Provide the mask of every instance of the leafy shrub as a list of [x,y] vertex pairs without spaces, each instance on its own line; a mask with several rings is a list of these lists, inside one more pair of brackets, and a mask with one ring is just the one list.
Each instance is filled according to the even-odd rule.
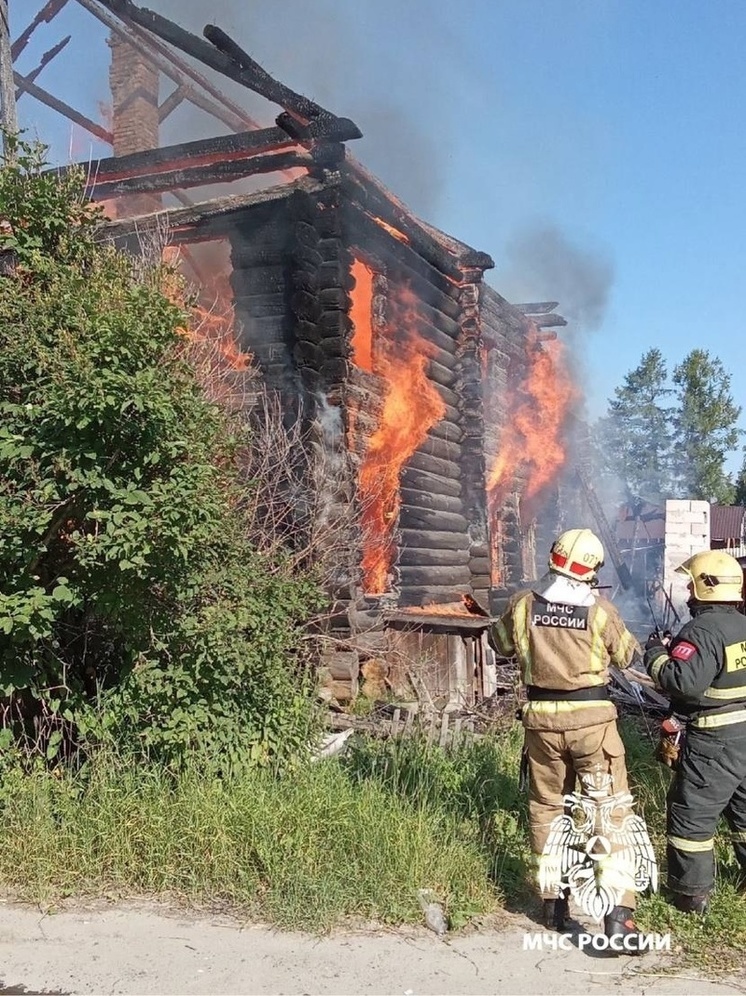
[[62,747],[114,737],[119,744],[170,761],[180,761],[189,750],[203,749],[223,767],[263,760],[298,746],[305,739],[311,701],[296,666],[302,621],[319,601],[315,581],[283,561],[281,550],[259,554],[248,540],[241,510],[249,487],[236,471],[236,453],[252,444],[244,427],[208,402],[184,357],[182,328],[189,318],[161,292],[162,270],[147,272],[101,240],[101,213],[83,202],[81,175],[44,172],[41,152],[19,140],[15,158],[0,169],[0,247],[17,253],[15,272],[0,279],[0,691],[4,696],[3,725],[53,757]]

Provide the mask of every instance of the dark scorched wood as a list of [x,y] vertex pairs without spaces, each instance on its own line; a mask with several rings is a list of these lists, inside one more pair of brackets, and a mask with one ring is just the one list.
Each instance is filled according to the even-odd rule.
[[[353,122],[338,118],[319,105],[275,80],[235,44],[217,26],[208,26],[204,33],[210,37],[212,44],[187,31],[174,22],[146,8],[139,8],[129,0],[98,0],[102,5],[123,19],[146,29],[170,44],[220,73],[274,102],[301,118],[306,125],[317,118],[325,122],[335,119],[340,123],[339,139],[343,133],[346,139],[361,138],[361,132]],[[225,48],[232,48],[232,55],[226,53]]]
[[210,164],[192,167],[188,166],[171,171],[158,172],[152,175],[136,176],[96,184],[91,192],[95,199],[103,200],[126,194],[165,191],[175,188],[189,188],[230,181],[254,175],[276,172],[299,167],[307,168],[312,165],[312,159],[308,154],[292,150],[283,152],[223,160]]

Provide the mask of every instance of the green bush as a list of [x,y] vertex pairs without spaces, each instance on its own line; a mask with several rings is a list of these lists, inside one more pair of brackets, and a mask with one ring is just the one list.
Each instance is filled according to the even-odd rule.
[[0,279],[0,689],[5,698],[4,728],[52,758],[77,746],[112,738],[122,747],[174,762],[198,748],[222,768],[266,759],[297,748],[306,738],[311,699],[297,673],[300,626],[319,600],[314,580],[285,564],[281,554],[260,555],[249,541],[241,511],[249,488],[236,469],[239,448],[251,445],[245,429],[207,401],[185,356],[181,329],[189,318],[162,293],[163,272],[158,266],[148,272],[101,240],[101,213],[83,203],[81,175],[44,172],[41,151],[18,141],[15,157],[0,168],[0,219],[7,221],[0,248],[17,253],[15,272]]

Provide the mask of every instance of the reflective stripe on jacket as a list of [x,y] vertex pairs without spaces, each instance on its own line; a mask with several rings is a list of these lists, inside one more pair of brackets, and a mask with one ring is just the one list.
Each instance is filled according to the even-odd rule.
[[[490,640],[496,651],[503,656],[517,658],[523,683],[560,692],[605,685],[609,681],[608,668],[611,663],[625,669],[641,650],[635,637],[629,632],[613,604],[599,595],[590,606],[573,606],[549,602],[529,589],[514,595],[500,619],[491,627]],[[553,702],[530,702],[523,710],[524,724],[532,728],[555,729],[575,729],[616,717],[616,710],[611,702],[564,702],[560,694]]]

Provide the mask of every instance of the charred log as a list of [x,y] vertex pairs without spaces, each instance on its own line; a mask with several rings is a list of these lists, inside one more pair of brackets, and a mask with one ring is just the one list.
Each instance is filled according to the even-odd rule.
[[401,592],[399,599],[399,605],[403,607],[414,606],[425,606],[429,604],[438,604],[449,603],[459,599],[463,595],[470,595],[472,590],[470,583],[450,584],[425,583],[409,586]]
[[456,379],[456,374],[451,370],[443,366],[431,357],[428,370],[430,379],[443,388],[451,390],[455,387]]
[[438,437],[432,434],[432,429],[426,441],[420,446],[420,451],[436,457],[457,463],[461,458],[462,449],[460,443],[456,442],[451,439]]
[[465,537],[468,527],[468,522],[462,514],[458,513],[415,508],[406,506],[401,509],[400,516],[400,524],[402,529],[415,530],[434,530],[457,534]]
[[442,420],[431,428],[429,434],[429,439],[434,440],[434,439],[443,440],[454,445],[458,445],[463,437],[463,433],[460,427],[452,422]]
[[406,496],[411,496],[414,504],[427,508],[428,495],[434,500],[437,497],[448,498],[458,502],[458,510],[463,512],[463,506],[461,500],[461,487],[459,482],[445,479],[439,476],[421,472],[410,467],[404,467],[401,476],[401,487],[400,491],[404,501]]
[[188,166],[171,170],[166,170],[150,175],[137,175],[110,181],[98,182],[91,192],[96,200],[107,199],[125,194],[165,191],[176,188],[182,189],[216,183],[227,182],[253,175],[312,165],[311,157],[305,153],[294,151],[287,151],[217,162],[199,166]]
[[461,550],[464,546],[464,534],[455,532],[448,529],[447,520],[434,519],[428,528],[422,527],[410,526],[408,521],[406,525],[402,516],[398,533],[400,537],[402,548],[418,548],[426,546],[437,550]]
[[558,305],[558,302],[550,301],[545,302],[518,304],[512,306],[524,314],[532,316],[546,314],[553,311]]
[[[162,172],[172,172],[179,169],[208,165],[218,160],[225,161],[292,149],[295,144],[280,128],[273,127],[254,131],[249,131],[210,139],[187,142],[121,156],[101,159],[93,164],[91,171],[97,185],[113,181],[152,175]],[[63,173],[73,167],[64,167],[59,171]]]
[[[429,487],[411,487],[404,477],[399,491],[402,501],[402,506],[408,510],[419,509],[426,511],[446,512],[453,515],[463,515],[464,507],[461,497],[461,489],[457,495],[449,494],[437,494]],[[425,480],[420,473],[420,479]]]
[[398,569],[402,587],[430,585],[439,585],[445,587],[454,587],[460,585],[469,585],[471,576],[468,566],[443,566],[421,567],[400,565]]
[[441,568],[469,566],[469,555],[467,549],[442,549],[405,547],[400,550],[399,561],[400,569],[406,567]]
[[462,476],[462,469],[457,463],[435,457],[421,451],[417,451],[409,460],[408,467],[416,471],[420,471],[446,479],[456,481],[460,481]]

